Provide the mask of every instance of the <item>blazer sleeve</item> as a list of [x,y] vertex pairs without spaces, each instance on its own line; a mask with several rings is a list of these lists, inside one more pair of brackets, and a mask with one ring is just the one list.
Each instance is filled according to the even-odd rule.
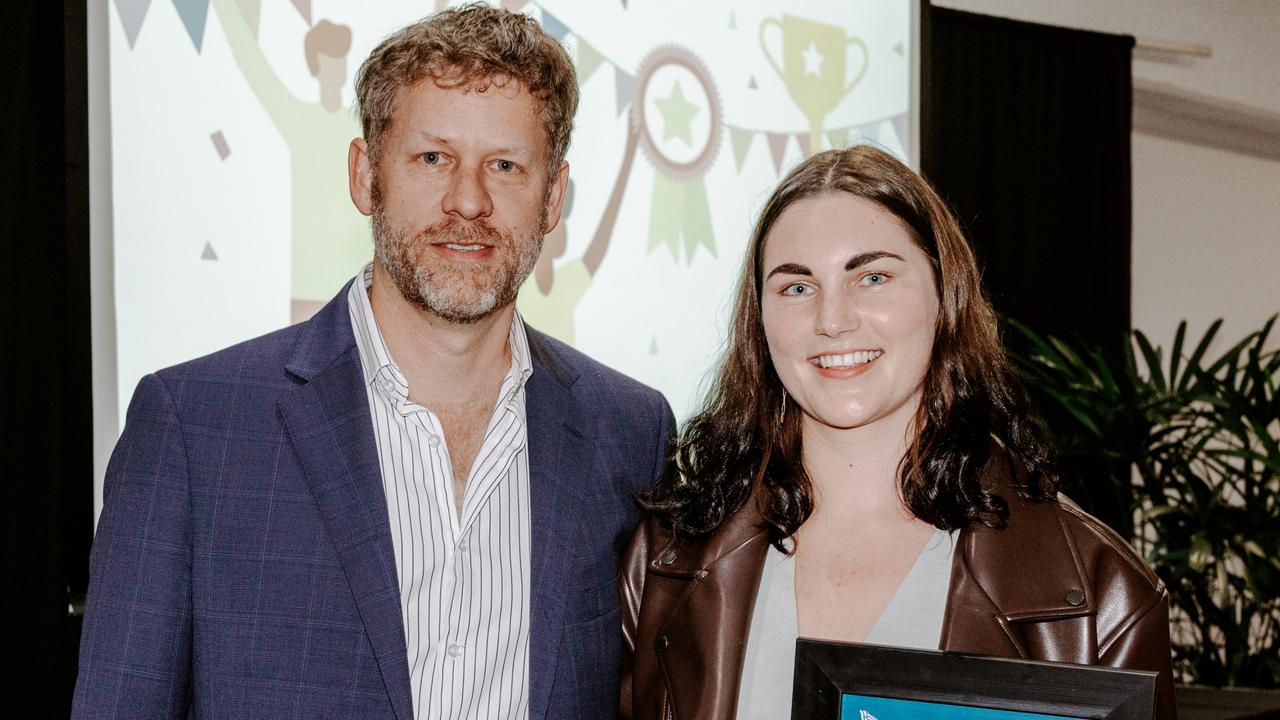
[[128,410],[126,426],[109,462],[104,483],[104,505],[90,556],[90,580],[72,715],[76,719],[129,717],[186,718],[190,693],[192,641],[190,501],[186,447],[172,398],[163,381],[154,374],[141,380]]

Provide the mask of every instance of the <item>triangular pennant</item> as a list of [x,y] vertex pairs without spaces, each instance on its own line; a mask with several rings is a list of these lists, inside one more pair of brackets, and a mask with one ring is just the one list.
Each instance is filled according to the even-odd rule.
[[728,23],[728,29],[736,29],[737,25],[736,24],[736,18],[735,13],[731,10]]
[[209,7],[209,0],[172,0],[174,5],[182,21],[198,52],[202,49],[203,36]]
[[656,339],[656,335],[651,335],[651,343],[649,349],[649,355],[658,355],[658,347]]
[[759,89],[754,75],[749,77],[748,88],[752,90]]
[[204,260],[216,261],[219,259],[210,242],[207,241],[201,254],[201,259]]
[[116,0],[117,11],[130,49],[134,46],[142,25],[152,0]]
[[806,133],[796,133],[795,137],[802,154],[804,157],[808,157],[812,153],[811,142],[811,138],[809,133],[805,132]]
[[254,38],[258,37],[260,22],[260,16],[261,0],[234,0],[239,8],[241,15],[249,27]]
[[893,129],[897,136],[899,142],[904,148],[908,140],[908,115],[905,113],[890,118]]
[[775,168],[775,173],[780,173],[789,135],[785,133],[766,133],[768,143],[771,155]]
[[615,85],[616,107],[616,115],[620,115],[624,109],[628,106],[631,101],[634,78],[619,68],[615,66]]
[[832,148],[841,149],[845,147],[848,139],[849,128],[839,128],[827,131],[827,138]]
[[213,133],[210,137],[215,149],[221,160],[225,161],[230,154],[230,149],[221,130]]
[[732,126],[728,126],[731,144],[735,162],[735,170],[740,172],[748,149],[755,134],[750,131]]
[[568,28],[560,20],[544,9],[542,13],[541,25],[546,32],[554,37],[558,40],[562,41],[568,32]]
[[295,8],[300,14],[310,27],[312,24],[312,5],[311,0],[291,0],[291,1]]
[[587,81],[602,63],[605,58],[583,39],[579,37],[577,42],[578,54],[577,72],[579,85],[585,85]]
[[523,6],[527,3],[527,0],[502,0],[501,6],[506,10],[513,12],[519,12]]

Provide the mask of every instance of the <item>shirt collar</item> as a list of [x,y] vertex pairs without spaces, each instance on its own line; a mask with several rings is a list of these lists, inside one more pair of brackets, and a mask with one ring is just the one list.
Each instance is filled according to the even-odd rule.
[[[348,294],[351,322],[366,385],[373,384],[380,376],[391,382],[388,391],[407,399],[408,382],[390,355],[373,313],[368,291],[373,279],[373,263],[369,262],[351,284]],[[522,388],[532,372],[531,359],[524,322],[517,311],[513,317],[507,340],[513,362],[506,378],[514,378],[513,390]]]

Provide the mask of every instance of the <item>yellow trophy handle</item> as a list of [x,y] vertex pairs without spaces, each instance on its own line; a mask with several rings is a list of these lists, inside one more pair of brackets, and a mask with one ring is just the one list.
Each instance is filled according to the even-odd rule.
[[843,90],[841,96],[842,98],[848,94],[864,77],[869,67],[869,52],[867,47],[863,41],[857,37],[850,36],[846,41],[845,47],[852,44],[856,44],[861,50],[863,55],[861,67],[859,71]]
[[766,27],[775,26],[782,32],[782,24],[778,19],[770,17],[765,19],[761,24],[759,30],[759,40],[763,54],[779,76],[785,81],[785,74],[781,67],[771,55],[765,41],[765,37]]

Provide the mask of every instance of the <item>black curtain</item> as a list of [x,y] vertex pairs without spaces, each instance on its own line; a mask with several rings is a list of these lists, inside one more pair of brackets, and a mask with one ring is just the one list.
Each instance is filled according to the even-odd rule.
[[0,5],[0,25],[6,32],[0,47],[0,96],[10,101],[0,119],[0,320],[0,376],[3,387],[5,469],[0,472],[0,571],[4,579],[3,645],[7,660],[0,685],[6,717],[67,717],[75,674],[80,622],[68,607],[85,588],[92,523],[92,440],[88,252],[86,36],[84,1],[15,0]]
[[[922,12],[921,167],[964,224],[983,268],[985,285],[998,311],[1040,332],[1083,342],[1113,356],[1121,352],[1130,323],[1131,180],[1130,165],[1132,38],[1032,24],[925,5]],[[1068,493],[1116,529],[1129,531],[1128,500],[1125,491],[1079,480],[1097,472],[1089,467],[1067,467]],[[1018,336],[1005,334],[1017,350]]]

